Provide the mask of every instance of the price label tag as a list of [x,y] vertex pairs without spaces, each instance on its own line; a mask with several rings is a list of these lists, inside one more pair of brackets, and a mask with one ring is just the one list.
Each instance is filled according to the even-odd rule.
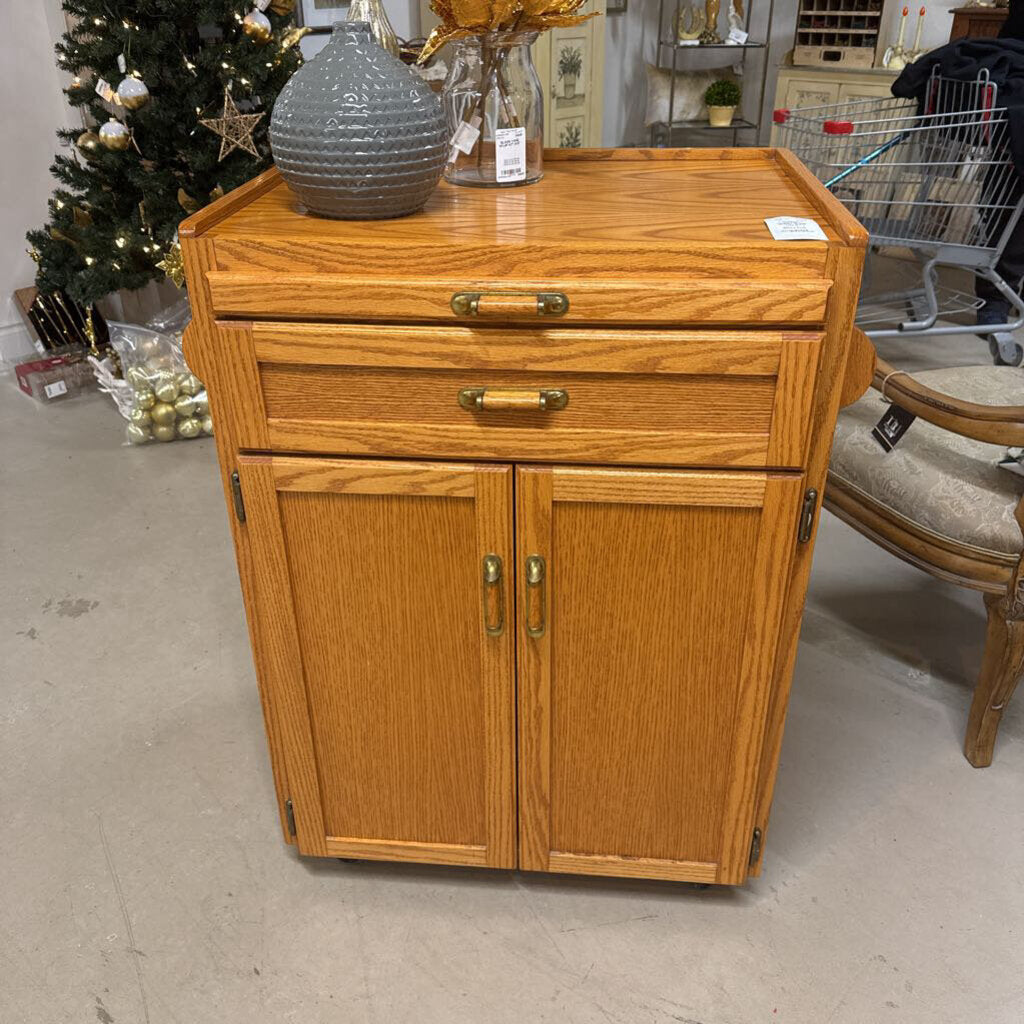
[[782,216],[773,218],[766,218],[765,223],[774,240],[812,240],[827,241],[827,236],[817,222],[808,218],[803,218]]
[[95,82],[95,91],[105,102],[113,102],[115,96],[115,92],[108,82],[101,78]]
[[117,58],[117,62],[118,68],[121,74],[126,74],[126,59],[124,53],[120,53]]
[[748,38],[748,33],[742,29],[736,28],[731,28],[728,34],[728,42],[733,43],[738,45],[742,45],[746,43]]
[[526,180],[526,131],[524,127],[515,128],[495,129],[496,181],[506,182]]
[[467,155],[471,153],[479,137],[481,118],[474,114],[468,122],[464,121],[460,123],[452,138],[452,143],[453,150],[457,150]]
[[47,398],[51,399],[67,393],[67,386],[65,382],[61,380],[44,386],[44,392]]
[[684,40],[678,40],[678,45],[683,46],[696,46],[700,44],[698,39],[686,39]]
[[260,12],[265,12],[268,7],[269,7],[272,0],[256,0],[256,6]]

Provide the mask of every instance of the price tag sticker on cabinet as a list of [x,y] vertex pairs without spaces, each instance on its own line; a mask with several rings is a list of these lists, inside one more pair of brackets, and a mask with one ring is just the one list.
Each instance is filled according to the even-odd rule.
[[827,241],[827,236],[817,222],[811,219],[785,216],[766,218],[765,223],[774,240],[810,240]]
[[63,381],[55,381],[55,382],[45,385],[44,390],[45,396],[49,399],[51,399],[67,393],[67,384]]
[[515,128],[495,129],[496,181],[520,181],[526,178],[526,128]]

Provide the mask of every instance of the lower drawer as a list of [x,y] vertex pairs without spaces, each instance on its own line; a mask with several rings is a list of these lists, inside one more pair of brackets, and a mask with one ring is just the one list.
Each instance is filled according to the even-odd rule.
[[566,329],[528,332],[489,328],[373,328],[344,325],[255,325],[252,331],[267,439],[271,449],[394,456],[679,465],[801,467],[821,337],[817,334],[773,332],[593,331]]

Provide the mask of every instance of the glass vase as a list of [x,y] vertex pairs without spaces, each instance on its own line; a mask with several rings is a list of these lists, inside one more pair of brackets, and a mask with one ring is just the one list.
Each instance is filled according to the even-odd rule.
[[397,36],[388,18],[381,0],[352,0],[346,20],[350,22],[365,22],[369,24],[372,37],[379,46],[396,57],[400,57],[400,48]]
[[530,184],[542,178],[543,128],[543,99],[540,81],[533,63],[530,47],[537,37],[537,32],[494,32],[466,38],[456,43],[451,65],[444,87],[444,102],[452,138],[450,157],[444,173],[447,180],[458,185],[503,187]]

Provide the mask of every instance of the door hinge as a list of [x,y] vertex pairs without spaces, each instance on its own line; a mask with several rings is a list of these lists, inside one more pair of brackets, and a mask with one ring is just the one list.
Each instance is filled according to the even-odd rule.
[[760,857],[762,845],[762,830],[758,827],[754,827],[748,864],[753,867],[758,861]]
[[805,492],[801,509],[798,528],[798,542],[807,544],[811,539],[818,494],[817,490],[812,488]]
[[289,833],[292,837],[296,837],[296,827],[293,804],[292,800],[289,797],[285,802],[285,810],[288,829]]
[[237,470],[232,472],[230,479],[231,492],[234,509],[238,521],[242,523],[246,522],[246,516],[239,473]]

